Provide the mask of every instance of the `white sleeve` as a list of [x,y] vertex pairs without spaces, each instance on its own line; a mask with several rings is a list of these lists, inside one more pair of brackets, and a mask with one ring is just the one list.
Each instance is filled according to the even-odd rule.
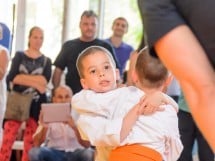
[[166,157],[166,161],[174,161],[178,160],[178,159],[180,156],[183,149],[183,146],[181,141],[179,137],[168,137],[167,139],[166,137],[166,142],[165,147],[166,145],[166,151],[165,155]]
[[177,160],[180,156],[181,153],[183,149],[183,147],[182,143],[180,139],[180,136],[178,124],[178,119],[177,114],[174,109],[170,108],[172,107],[168,107],[165,109],[167,114],[166,124],[167,133],[165,137],[166,139],[165,143],[166,159],[168,161],[172,161]]
[[78,120],[77,123],[79,131],[83,139],[89,140],[93,146],[118,146],[120,143],[120,133],[122,125],[123,118],[119,118],[111,120],[109,120],[103,117],[90,115],[81,115]]
[[80,113],[85,112],[83,113],[88,112],[98,111],[95,109],[97,108],[96,105],[96,100],[93,99],[96,99],[96,95],[91,94],[90,91],[85,90],[81,90],[81,91],[73,96],[71,101],[72,107],[73,108],[80,114]]
[[179,108],[178,105],[173,98],[172,98],[166,94],[163,93],[164,96],[167,100],[167,104],[173,105],[172,106],[176,111],[177,113]]
[[[110,96],[106,94],[99,94],[89,90],[83,90],[73,96],[71,101],[72,107],[73,108],[80,114],[83,114],[88,113],[93,114],[105,117],[111,113],[112,109],[111,111],[112,106],[114,108],[115,106],[111,103],[111,99],[107,96]],[[115,100],[115,97],[111,96],[113,97],[111,98]]]

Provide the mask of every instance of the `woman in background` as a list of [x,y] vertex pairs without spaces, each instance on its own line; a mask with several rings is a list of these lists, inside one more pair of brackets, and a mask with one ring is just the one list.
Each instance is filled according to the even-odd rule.
[[[12,64],[7,77],[7,82],[8,84],[12,83],[14,91],[19,92],[23,94],[28,93],[33,93],[34,97],[30,108],[30,116],[28,120],[26,120],[26,128],[24,134],[24,149],[22,157],[22,161],[28,161],[28,152],[31,148],[33,142],[32,137],[38,125],[37,123],[39,115],[41,103],[47,102],[46,91],[47,84],[51,77],[51,60],[47,57],[41,53],[40,49],[43,43],[44,36],[43,35],[43,30],[39,27],[34,26],[30,31],[29,36],[28,49],[23,51],[17,51],[13,59],[12,60]],[[9,161],[10,159],[12,146],[16,138],[16,135],[22,123],[21,121],[12,120],[8,118],[5,122],[4,126],[3,141],[0,153],[0,161]]]

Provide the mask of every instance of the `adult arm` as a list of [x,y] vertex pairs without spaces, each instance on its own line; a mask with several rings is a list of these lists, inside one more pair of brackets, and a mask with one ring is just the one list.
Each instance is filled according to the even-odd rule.
[[184,93],[194,119],[215,153],[215,129],[213,128],[214,124],[215,100],[214,102],[215,88],[215,79],[214,71],[211,66],[205,52],[196,38],[190,29],[185,25],[180,25],[172,30],[160,39],[155,43],[155,49],[158,55],[165,65],[169,68],[179,81],[181,86]]
[[41,93],[45,93],[47,85],[47,81],[43,75],[36,75],[22,74],[18,74],[18,76],[17,74],[13,80],[13,84],[23,85],[35,88],[36,89]]
[[8,53],[5,49],[1,49],[0,52],[0,79],[1,81],[4,77],[7,71],[7,69],[9,61],[9,57]]
[[[48,82],[50,80],[51,74],[51,61],[48,57],[44,60],[47,62],[43,65],[45,65],[43,68],[43,73],[39,75],[35,75],[19,73],[15,74],[15,76],[12,80],[13,84],[15,84],[27,86],[32,87],[39,91],[41,93],[45,93]],[[13,67],[12,70],[14,69]]]
[[52,79],[52,83],[55,89],[57,87],[60,85],[61,77],[63,72],[60,68],[56,67],[55,67]]
[[73,46],[74,43],[70,42],[72,41],[69,41],[65,42],[62,46],[60,51],[54,62],[55,69],[54,70],[52,79],[52,83],[54,87],[55,88],[59,86],[61,81],[61,77],[63,73],[65,68],[69,66],[67,66],[67,62],[69,59],[68,57],[70,56],[71,52],[74,47]]
[[[198,41],[196,37],[188,26],[186,26],[187,20],[184,20],[184,17],[178,12],[180,8],[176,8],[175,3],[169,0],[158,1],[154,0],[138,0],[138,2],[143,19],[148,44],[151,52],[155,50],[160,58],[176,77],[178,80],[184,93],[194,119],[214,152],[215,152],[215,129],[212,128],[214,123],[214,119],[213,114],[215,110],[215,102],[213,97],[215,93],[215,88],[214,71],[211,66],[206,56],[206,54],[200,43]],[[190,15],[189,18],[193,16]],[[190,8],[193,6],[189,6]],[[206,20],[210,21],[209,19]]]

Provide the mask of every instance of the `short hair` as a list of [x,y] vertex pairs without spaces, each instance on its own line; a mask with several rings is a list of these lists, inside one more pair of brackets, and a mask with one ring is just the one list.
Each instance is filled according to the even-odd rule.
[[129,25],[127,19],[123,17],[116,17],[118,18],[114,19],[113,24],[114,25],[117,20],[122,20],[126,22],[128,28]]
[[89,17],[94,17],[98,18],[97,14],[92,10],[85,10],[82,14],[81,16],[81,20],[84,16]]
[[161,87],[167,78],[168,76],[168,71],[167,69],[159,59],[150,55],[148,51],[148,48],[145,48],[140,51],[136,62],[135,69],[139,80],[142,86],[149,88],[156,88]]
[[100,51],[107,55],[110,58],[111,62],[115,68],[116,66],[116,65],[114,60],[111,54],[106,48],[99,46],[91,46],[87,48],[82,51],[79,55],[76,62],[76,65],[80,78],[84,78],[83,70],[84,68],[83,64],[84,58],[88,56],[89,55],[95,54],[96,52]]

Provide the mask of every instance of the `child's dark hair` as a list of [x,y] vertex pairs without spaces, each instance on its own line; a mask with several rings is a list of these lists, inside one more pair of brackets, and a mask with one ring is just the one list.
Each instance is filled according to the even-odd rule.
[[147,48],[144,48],[144,49],[140,51],[136,62],[135,69],[138,77],[141,84],[142,85],[149,88],[156,88],[162,86],[168,76],[168,71],[167,69],[159,59],[150,55]]

